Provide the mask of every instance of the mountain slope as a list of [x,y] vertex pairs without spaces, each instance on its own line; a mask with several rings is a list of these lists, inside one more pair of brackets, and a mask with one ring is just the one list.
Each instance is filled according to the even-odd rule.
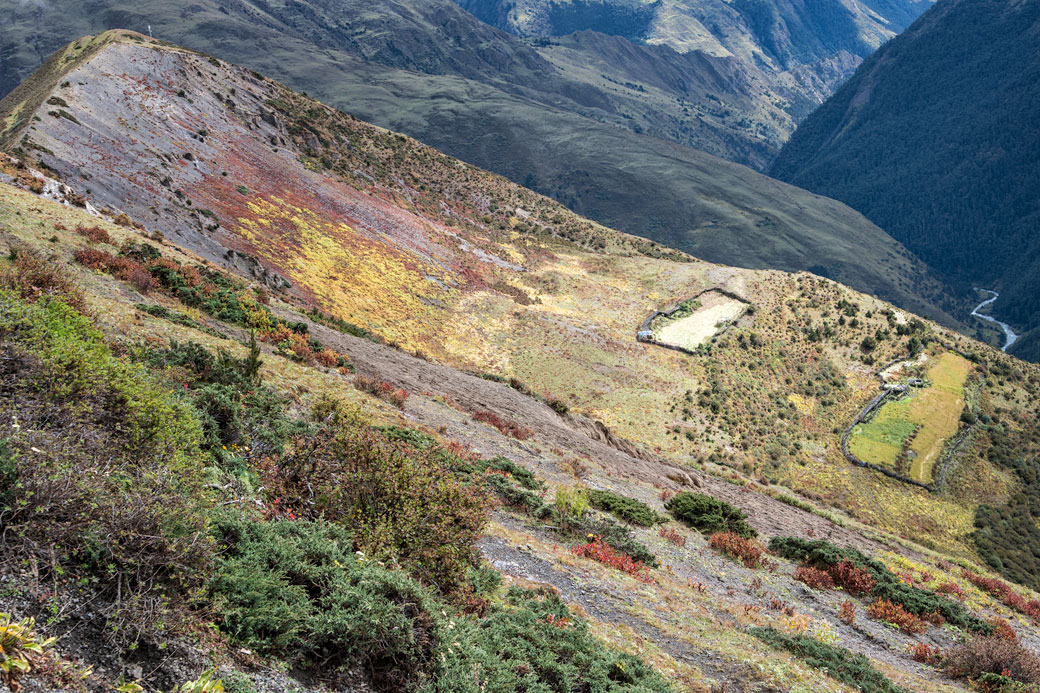
[[[915,660],[906,650],[920,641],[955,651],[999,617],[1032,649],[1040,635],[1027,615],[1033,592],[994,581],[986,563],[1025,583],[1035,581],[1035,523],[1004,521],[1030,516],[1037,458],[1038,369],[819,276],[719,267],[582,219],[558,204],[399,135],[358,121],[247,70],[136,34],[112,32],[75,42],[21,89],[24,146],[60,183],[17,160],[0,161],[0,333],[6,389],[18,479],[53,494],[71,477],[86,508],[102,492],[106,512],[67,517],[63,504],[19,503],[8,540],[37,561],[7,561],[2,608],[43,615],[54,602],[66,606],[40,626],[75,633],[58,645],[96,667],[97,687],[125,675],[165,691],[213,663],[268,690],[289,690],[295,673],[311,691],[329,679],[358,690],[529,690],[542,681],[603,682],[618,691],[662,690],[657,673],[676,690],[763,689],[857,690],[868,679],[885,690],[964,691],[967,682]],[[922,434],[941,455],[934,494],[846,460],[839,435],[886,383],[928,376],[950,396],[932,399],[937,421],[963,438]],[[126,479],[155,457],[198,485],[180,490],[207,515],[216,543],[199,561],[170,568],[188,579],[154,588],[121,579],[166,546],[128,541],[172,536],[139,520],[183,495],[112,502],[141,487]],[[184,457],[174,457],[116,413],[149,414],[141,399],[182,405]],[[838,554],[870,569],[870,595],[823,589],[802,566],[807,546],[828,570]],[[681,302],[685,311],[666,327],[705,339],[686,353],[635,340],[649,314]],[[771,541],[774,556],[713,530],[694,509],[708,501],[742,533]],[[101,414],[68,427],[65,417],[92,407],[38,406],[41,396],[97,405]],[[502,505],[484,518],[459,478],[495,493]],[[64,294],[90,313],[103,335],[65,324],[90,321],[53,300]],[[84,353],[107,361],[86,378],[91,361],[68,356],[85,333],[97,345]],[[882,596],[929,618],[917,621],[869,606]],[[642,505],[667,525],[611,522]],[[114,522],[125,519],[120,542],[98,545]],[[875,369],[923,345],[920,355],[875,374]],[[137,550],[128,564],[97,559]],[[142,599],[119,601],[124,584]],[[716,309],[740,305],[727,322]],[[118,453],[118,474],[103,474]]]
[[[1034,281],[1038,271],[1040,205],[1034,193],[1039,183],[1035,163],[1040,154],[1040,127],[1035,116],[1040,105],[1040,59],[1035,49],[1040,30],[1040,8],[1033,2],[968,2],[953,0],[937,5],[903,35],[889,43],[865,63],[845,86],[800,127],[771,170],[777,177],[850,204],[892,234],[932,266],[966,285],[1000,288],[1001,297],[993,307],[996,315],[1023,331],[1040,326],[1040,299]],[[1023,340],[1020,348],[1027,349],[1033,340]]]
[[[956,326],[962,309],[928,273],[926,269],[877,228],[843,206],[768,179],[749,170],[684,147],[615,126],[610,120],[625,122],[599,94],[552,72],[543,75],[543,59],[514,39],[503,44],[492,35],[473,34],[469,23],[483,26],[448,2],[464,26],[439,38],[420,31],[422,24],[407,7],[387,19],[380,13],[365,30],[331,32],[335,41],[326,50],[309,31],[293,29],[275,17],[244,12],[225,16],[213,5],[188,14],[165,3],[153,7],[85,14],[74,9],[57,15],[57,7],[21,17],[19,27],[54,22],[49,41],[80,24],[144,23],[146,19],[191,46],[216,52],[279,77],[363,118],[413,134],[448,153],[488,167],[605,224],[654,239],[712,261],[757,268],[808,269],[891,300],[907,308]],[[659,83],[647,83],[647,89],[667,89],[670,82],[683,81],[691,65],[722,85],[732,79],[701,57],[680,56],[663,48],[672,58],[650,65]],[[592,45],[600,53],[632,48],[592,35],[571,38],[575,45]],[[7,111],[24,99],[13,94],[4,102]],[[456,77],[461,70],[473,78]]]

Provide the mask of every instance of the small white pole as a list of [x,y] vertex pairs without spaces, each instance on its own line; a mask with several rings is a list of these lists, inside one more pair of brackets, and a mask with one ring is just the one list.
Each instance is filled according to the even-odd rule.
[[148,26],[148,32],[150,37],[154,37],[152,35],[152,30],[150,24]]

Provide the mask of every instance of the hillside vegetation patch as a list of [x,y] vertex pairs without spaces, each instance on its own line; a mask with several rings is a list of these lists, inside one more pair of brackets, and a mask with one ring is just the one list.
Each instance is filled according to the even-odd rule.
[[676,518],[705,534],[720,532],[732,532],[746,539],[756,537],[758,532],[746,522],[746,513],[723,501],[708,495],[694,492],[680,492],[666,501],[665,506]]

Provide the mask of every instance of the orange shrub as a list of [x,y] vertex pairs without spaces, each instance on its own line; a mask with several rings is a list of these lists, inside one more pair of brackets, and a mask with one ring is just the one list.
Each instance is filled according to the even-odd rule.
[[892,624],[908,635],[913,635],[923,633],[928,630],[928,624],[922,619],[908,612],[900,605],[884,599],[879,599],[869,606],[868,612],[871,618]]
[[990,621],[990,623],[994,629],[992,635],[1005,640],[1014,641],[1018,641],[1018,635],[1006,620],[997,617]]
[[757,541],[746,539],[733,532],[717,532],[711,535],[709,542],[711,546],[717,550],[743,562],[746,567],[753,569],[759,567],[764,549]]
[[804,583],[808,586],[815,589],[831,589],[835,586],[831,575],[826,571],[822,570],[806,565],[800,565],[796,570],[794,574],[794,578]]
[[328,367],[332,367],[336,366],[339,360],[339,355],[333,349],[325,348],[324,350],[315,354],[315,360],[321,365]]

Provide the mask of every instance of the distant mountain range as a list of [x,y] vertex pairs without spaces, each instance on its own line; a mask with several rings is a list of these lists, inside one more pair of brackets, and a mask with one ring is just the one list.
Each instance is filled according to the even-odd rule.
[[[503,175],[611,227],[651,238],[710,261],[752,268],[809,269],[954,326],[966,310],[925,267],[877,227],[840,204],[779,183],[749,169],[698,151],[695,147],[749,163],[766,165],[794,123],[791,102],[769,97],[772,77],[723,50],[679,52],[670,45],[647,45],[589,30],[562,38],[521,38],[487,25],[449,0],[368,2],[320,0],[288,3],[200,0],[188,6],[155,0],[23,3],[3,1],[4,30],[0,34],[0,86],[8,92],[52,52],[74,38],[117,26],[137,30],[230,60],[269,75],[366,120],[409,134],[454,156]],[[795,58],[775,47],[767,64],[794,68]],[[836,45],[867,45],[863,37]],[[820,51],[808,50],[806,61]]]
[[771,170],[779,178],[848,203],[897,238],[928,263],[962,285],[998,289],[1001,297],[991,306],[996,315],[1026,334],[1010,351],[1025,358],[1040,359],[1040,193],[1040,2],[985,0],[945,0],[866,61],[838,93],[801,125]]

